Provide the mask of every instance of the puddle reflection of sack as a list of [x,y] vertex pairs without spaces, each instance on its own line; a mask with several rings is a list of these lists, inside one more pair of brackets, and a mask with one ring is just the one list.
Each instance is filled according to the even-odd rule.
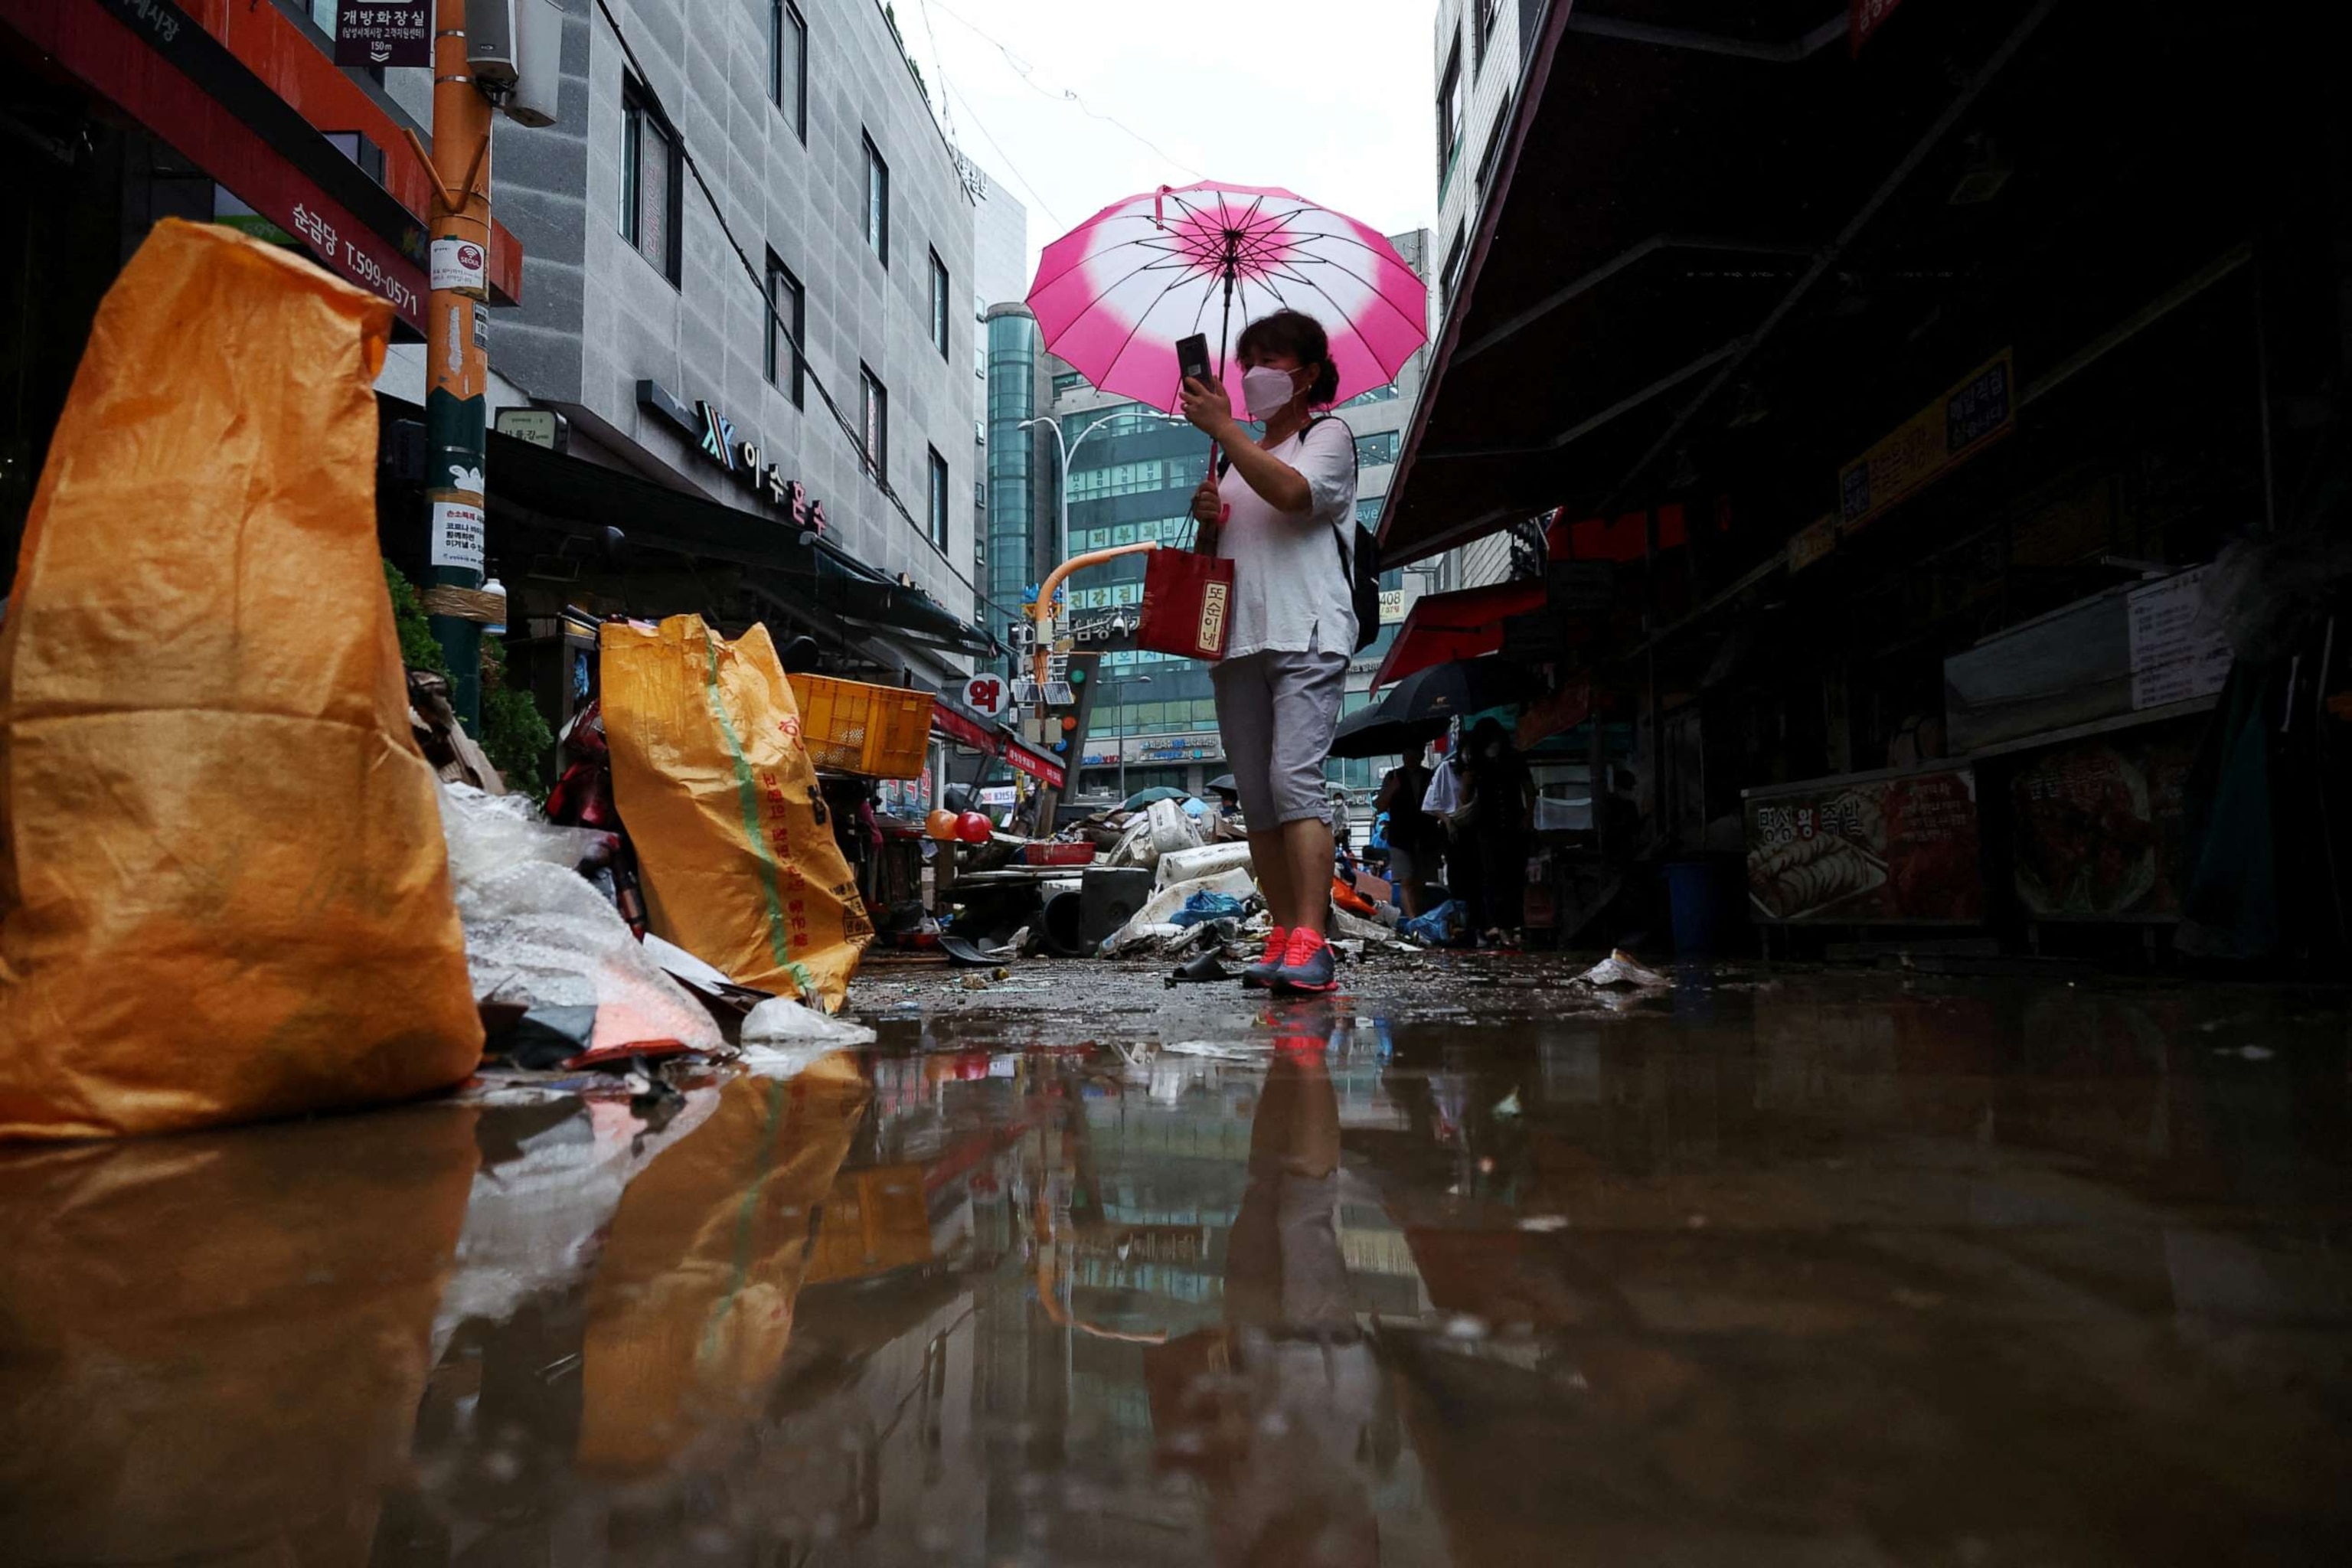
[[471,1109],[432,1105],[352,1118],[0,1157],[0,1320],[8,1325],[0,1361],[0,1539],[11,1565],[104,1562],[362,1563],[368,1560],[381,1496],[405,1479],[413,1421],[428,1372],[428,1335],[463,1221],[478,1156]]
[[625,1191],[590,1291],[583,1344],[582,1426],[577,1458],[582,1471],[617,1479],[667,1471],[704,1441],[722,1441],[757,1418],[790,1343],[795,1301],[805,1276],[814,1215],[844,1160],[868,1092],[851,1058],[835,1054],[787,1082],[745,1076],[723,1085],[719,1105],[695,1131],[659,1155]]

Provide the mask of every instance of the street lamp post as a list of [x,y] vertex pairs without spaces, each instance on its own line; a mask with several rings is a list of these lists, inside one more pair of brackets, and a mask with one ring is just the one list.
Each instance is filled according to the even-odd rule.
[[[1040,416],[1019,422],[1018,428],[1024,429],[1042,425],[1049,429],[1055,442],[1059,462],[1060,477],[1056,486],[1058,552],[1056,563],[1070,559],[1068,509],[1069,462],[1077,449],[1090,435],[1114,422],[1110,417],[1097,418],[1084,426],[1076,438],[1066,441],[1059,418],[1050,416]],[[1173,416],[1162,416],[1164,422],[1172,426],[1185,423]]]
[[1128,797],[1125,741],[1128,733],[1125,696],[1133,686],[1153,683],[1153,678],[1149,675],[1127,678],[1120,684],[1118,739],[1118,797],[1122,805]]

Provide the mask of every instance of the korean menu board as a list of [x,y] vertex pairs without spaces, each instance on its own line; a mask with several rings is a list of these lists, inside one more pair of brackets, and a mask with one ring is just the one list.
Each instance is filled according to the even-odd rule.
[[1973,923],[1984,918],[1985,893],[1980,859],[1976,777],[1971,768],[1957,767],[1865,780],[1828,779],[1748,799],[1746,809],[1747,870],[1751,910],[1766,921],[1855,924]]

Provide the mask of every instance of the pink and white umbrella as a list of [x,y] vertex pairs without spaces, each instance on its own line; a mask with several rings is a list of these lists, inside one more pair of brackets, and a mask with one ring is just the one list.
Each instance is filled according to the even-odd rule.
[[1339,374],[1339,402],[1391,382],[1426,337],[1427,288],[1381,232],[1283,189],[1205,182],[1116,202],[1045,249],[1028,300],[1047,348],[1100,388],[1172,413],[1180,389],[1174,345],[1184,336],[1202,332],[1213,342],[1234,405],[1242,407],[1240,370],[1224,350],[1245,323],[1286,306],[1316,317],[1328,334]]

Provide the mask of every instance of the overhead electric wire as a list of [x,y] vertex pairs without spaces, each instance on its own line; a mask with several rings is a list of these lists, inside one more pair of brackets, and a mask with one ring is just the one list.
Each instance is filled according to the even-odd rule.
[[[614,33],[631,68],[678,147],[681,159],[712,212],[723,234],[761,300],[771,323],[792,350],[801,372],[859,454],[862,468],[896,510],[928,539],[929,533],[891,486],[880,464],[867,448],[863,433],[846,416],[812,364],[801,342],[769,295],[766,283],[735,235],[716,195],[708,184],[678,123],[661,104],[648,76],[606,0],[596,0],[597,9]],[[979,595],[982,590],[950,562],[946,567],[955,580]]]
[[1056,91],[1034,80],[1034,67],[1011,47],[953,10],[941,0],[938,9],[997,50],[1018,79],[1042,96],[1073,104],[1090,118],[1113,126],[1176,169],[1192,174],[1197,179],[1208,178],[1202,171],[1175,157],[1114,116],[1094,110],[1075,90],[1065,89]]
[[[970,100],[966,97],[964,103],[975,127],[1002,160],[1004,168],[1037,205],[1039,209],[1056,228],[1066,227],[1051,209],[1034,185],[1026,178],[990,132]],[[942,77],[943,97],[957,90]]]

